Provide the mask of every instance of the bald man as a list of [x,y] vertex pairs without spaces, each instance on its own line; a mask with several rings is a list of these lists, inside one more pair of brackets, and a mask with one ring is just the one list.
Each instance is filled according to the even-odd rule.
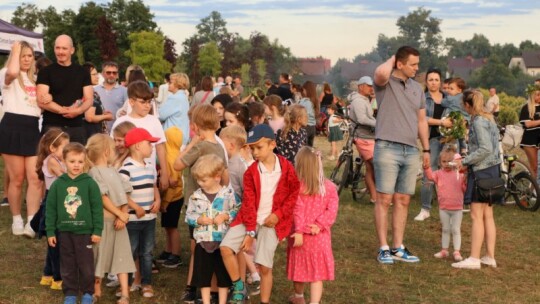
[[93,103],[93,89],[89,72],[76,63],[72,62],[71,58],[75,51],[71,37],[67,35],[60,35],[55,39],[54,51],[56,58],[56,62],[40,70],[38,75],[37,84],[37,97],[39,106],[44,110],[43,115],[42,134],[52,127],[60,128],[64,131],[69,134],[71,141],[86,144],[86,135],[83,123],[84,112],[91,107]]

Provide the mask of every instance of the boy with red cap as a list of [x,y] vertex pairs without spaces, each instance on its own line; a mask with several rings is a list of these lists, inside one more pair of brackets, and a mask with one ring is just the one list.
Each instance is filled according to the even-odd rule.
[[134,260],[139,259],[139,274],[136,278],[131,288],[132,290],[142,288],[142,295],[147,298],[155,296],[152,286],[152,257],[155,241],[156,214],[160,208],[160,198],[159,191],[156,185],[156,171],[155,166],[145,162],[145,159],[151,156],[153,148],[151,144],[160,140],[156,137],[152,137],[150,133],[144,129],[140,128],[133,128],[125,135],[125,145],[129,150],[129,154],[124,161],[122,166],[119,170],[121,177],[132,185],[133,190],[129,195],[128,203],[130,216],[127,226],[133,256]]

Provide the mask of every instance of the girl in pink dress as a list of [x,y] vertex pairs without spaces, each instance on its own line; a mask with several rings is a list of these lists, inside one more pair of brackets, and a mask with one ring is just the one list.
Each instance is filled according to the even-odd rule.
[[293,281],[295,293],[289,299],[289,304],[305,303],[304,296],[304,284],[310,282],[310,303],[317,303],[321,301],[324,280],[334,280],[334,261],[331,243],[331,228],[336,219],[339,199],[335,185],[324,177],[322,162],[320,152],[306,146],[299,150],[295,159],[295,166],[297,175],[301,183],[300,193],[294,209],[294,223],[291,237],[289,238],[287,254],[287,271],[288,279]]

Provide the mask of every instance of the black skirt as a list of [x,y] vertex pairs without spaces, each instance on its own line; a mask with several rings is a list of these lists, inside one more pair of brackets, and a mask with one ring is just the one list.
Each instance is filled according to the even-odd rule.
[[0,153],[5,154],[21,156],[37,156],[37,147],[40,139],[39,126],[39,117],[17,114],[6,112],[0,123]]

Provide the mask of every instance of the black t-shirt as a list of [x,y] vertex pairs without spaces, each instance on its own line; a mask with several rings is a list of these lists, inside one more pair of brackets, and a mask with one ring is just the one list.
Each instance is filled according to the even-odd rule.
[[[444,109],[441,104],[434,103],[434,113],[432,118],[437,119],[441,119]],[[430,129],[430,139],[436,137],[440,136],[440,134],[438,126],[432,126]]]
[[323,99],[322,99],[321,103],[321,107],[327,107],[331,104],[332,104],[334,99],[334,95],[331,93],[324,93]]
[[[91,85],[90,73],[78,64],[73,63],[69,66],[62,66],[55,62],[39,71],[38,75],[37,84],[43,84],[49,86],[49,92],[52,96],[54,101],[61,106],[69,107],[83,97],[83,87]],[[66,126],[73,127],[82,126],[82,122],[83,114],[73,119],[65,118],[61,115],[44,110],[43,117],[43,125]]]
[[288,84],[281,84],[278,88],[277,96],[278,94],[284,102],[286,99],[293,99],[293,95],[290,89],[290,85]]

